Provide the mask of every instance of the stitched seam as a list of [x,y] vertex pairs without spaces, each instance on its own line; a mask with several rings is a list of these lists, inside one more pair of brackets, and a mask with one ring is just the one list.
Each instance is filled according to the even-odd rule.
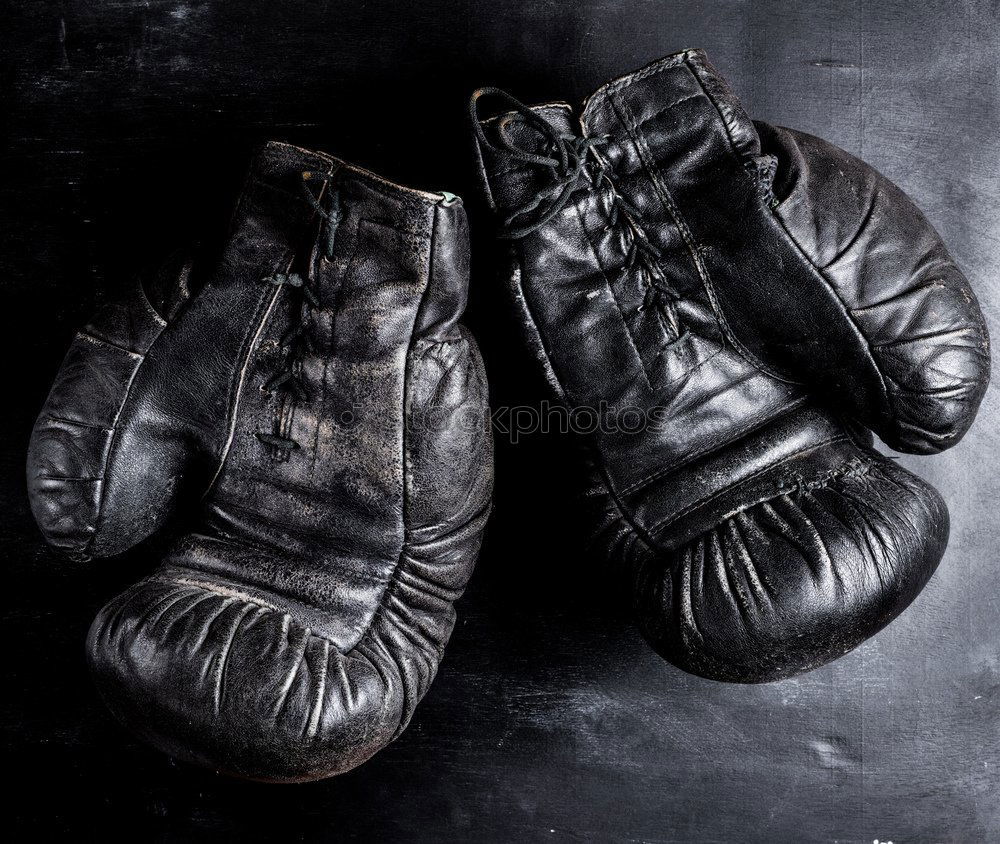
[[246,595],[203,581],[196,581],[184,579],[174,579],[159,575],[155,575],[148,578],[146,582],[154,581],[174,587],[181,586],[188,589],[197,589],[224,598],[229,598],[242,601],[246,604],[260,609],[278,613],[299,625],[303,630],[308,638],[327,643],[333,646],[334,650],[346,656],[331,639],[313,632],[312,628],[304,625],[300,620],[290,613],[277,607],[268,604],[252,596]]
[[587,105],[602,99],[610,100],[610,96],[629,84],[654,76],[687,63],[689,58],[699,52],[689,50],[677,55],[671,56],[666,59],[659,60],[646,67],[611,82],[600,88],[588,98]]
[[625,507],[619,495],[615,490],[602,463],[596,461],[595,466],[602,477],[603,485],[611,502],[620,516],[632,530],[634,534],[650,553],[657,554],[659,550],[655,543],[634,517],[634,512],[629,508]]
[[153,306],[149,300],[145,290],[145,285],[138,281],[139,294],[142,302],[156,321],[160,326],[161,330],[166,327],[167,322]]
[[113,431],[112,427],[88,423],[59,416],[47,415],[45,420],[52,422],[58,422],[63,424],[72,425],[76,427],[107,431]]
[[[280,145],[313,157],[324,165],[350,174],[369,189],[383,197],[392,201],[412,204],[419,204],[424,211],[431,209],[441,201],[441,195],[412,188],[392,182],[373,172],[357,166],[335,156],[313,152],[288,144]],[[291,160],[297,160],[298,156],[292,155]]]
[[424,211],[432,209],[442,200],[441,195],[412,188],[392,182],[370,171],[330,155],[330,160],[361,181],[370,189],[378,193],[385,198],[395,201],[413,203],[418,203]]
[[194,587],[228,598],[239,599],[263,609],[267,609],[278,612],[284,612],[277,607],[238,591],[204,581],[185,578],[169,579],[158,576],[151,578],[164,583],[179,584],[190,587]]
[[[280,607],[269,604],[261,599],[225,585],[183,577],[172,578],[158,573],[147,578],[147,579],[175,586],[179,584],[196,588],[223,597],[236,599],[280,614],[284,617],[295,622],[305,631],[312,631],[312,627],[308,626],[296,615]],[[329,614],[329,608],[320,606],[312,602],[284,592],[279,589],[264,585],[257,587],[280,599],[286,599],[316,613],[318,615]],[[213,575],[212,571],[202,571],[186,563],[176,567],[180,569],[190,571],[196,574]],[[341,653],[347,656],[351,651],[342,651],[330,638],[316,634],[313,638],[330,642]]]
[[[115,350],[124,354],[133,359],[141,360],[145,358],[145,354],[139,353],[112,342],[95,336],[85,331],[81,331],[76,333],[76,338],[93,344],[103,346]],[[159,333],[158,331],[157,338],[162,332],[162,326]]]
[[[721,353],[725,346],[718,339],[699,334],[685,327],[683,331],[675,338],[664,344],[658,351],[654,362],[658,362],[663,356],[688,337],[697,337],[713,346],[711,353],[693,367],[669,379],[661,382],[661,386],[668,387],[681,380],[688,378],[700,369],[709,364]],[[660,315],[661,323],[664,318]]]
[[60,476],[46,474],[42,475],[34,475],[35,480],[46,480],[79,483],[84,483],[101,482],[104,476],[100,475],[93,477],[71,476]]
[[[276,286],[273,291],[262,296],[257,307],[257,315],[264,308],[263,316],[255,316],[255,321],[259,322],[255,332],[249,333],[245,342],[245,353],[241,353],[242,365],[234,369],[231,379],[227,408],[229,417],[227,438],[220,452],[217,468],[201,498],[205,501],[212,492],[221,476],[229,455],[235,436],[242,390],[250,360],[281,292],[281,288]],[[275,264],[276,270],[282,263],[288,271],[294,258],[288,256],[288,250],[284,251],[285,260]]]
[[652,525],[649,529],[651,535],[660,531],[672,523],[716,498],[740,488],[764,474],[784,465],[796,458],[812,452],[826,446],[848,441],[848,437],[841,435],[824,440],[791,453],[777,462],[761,468],[735,484],[728,486],[709,495],[697,500],[680,511]]
[[691,453],[687,454],[672,463],[653,472],[621,490],[621,495],[628,495],[641,490],[659,478],[709,452],[728,446],[744,436],[762,428],[770,425],[798,410],[809,401],[808,397],[803,397],[783,406],[777,414],[762,420],[752,419],[733,431],[725,441],[714,441]]
[[[698,84],[704,95],[712,105],[719,117],[735,160],[741,164],[748,158],[741,153],[732,133],[730,126],[722,109],[718,102],[712,94],[705,86],[703,81],[700,75],[690,61],[684,60],[691,74]],[[707,70],[703,66],[701,70]]]

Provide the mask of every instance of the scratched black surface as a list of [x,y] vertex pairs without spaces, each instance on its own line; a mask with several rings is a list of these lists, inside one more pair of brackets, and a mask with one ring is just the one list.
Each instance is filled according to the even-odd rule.
[[901,184],[924,207],[977,287],[997,338],[1000,297],[1000,7],[995,0],[789,2],[590,0],[571,2],[236,0],[25,0],[0,3],[3,111],[0,169],[0,358],[3,362],[2,449],[3,669],[4,827],[17,838],[185,840],[536,840],[1000,842],[1000,575],[998,563],[997,392],[991,391],[976,429],[957,449],[934,459],[904,461],[940,487],[951,504],[954,531],[946,561],[920,599],[889,629],[841,661],[793,681],[746,689],[696,679],[665,666],[640,640],[621,611],[613,575],[584,558],[572,501],[573,463],[560,439],[539,435],[499,447],[497,513],[440,674],[407,734],[365,767],[333,781],[289,788],[237,782],[174,764],[132,740],[102,709],[86,674],[81,643],[100,604],[152,565],[155,548],[81,568],[46,552],[30,520],[21,475],[28,430],[74,328],[137,267],[190,237],[220,235],[251,148],[271,137],[329,150],[416,186],[468,196],[476,249],[470,321],[485,348],[495,404],[524,404],[542,396],[539,379],[517,345],[491,266],[490,220],[477,201],[464,114],[466,96],[476,84],[502,84],[526,99],[581,98],[602,81],[680,48],[703,45],[756,116],[819,134],[865,157]]

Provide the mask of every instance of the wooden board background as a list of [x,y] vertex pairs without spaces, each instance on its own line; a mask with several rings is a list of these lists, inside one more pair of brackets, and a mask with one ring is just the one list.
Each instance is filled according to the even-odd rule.
[[82,660],[84,633],[99,605],[154,564],[155,548],[81,567],[45,550],[27,512],[22,461],[31,424],[74,328],[136,269],[187,238],[220,236],[251,149],[270,137],[328,150],[415,186],[456,191],[469,199],[475,250],[470,323],[481,338],[496,404],[525,404],[544,395],[537,374],[517,344],[494,273],[491,222],[478,200],[465,116],[466,96],[478,84],[500,84],[528,101],[558,98],[578,102],[600,82],[684,47],[703,46],[755,116],[824,136],[864,157],[904,187],[929,214],[978,290],[996,338],[1000,292],[1000,4],[995,0],[831,0],[821,3],[750,0],[494,0],[272,0],[8,0],[0,3],[0,360],[2,364],[2,599],[4,824],[19,840],[58,834],[62,840],[270,840],[786,842],[1000,842],[1000,592],[997,391],[989,393],[978,424],[961,445],[941,457],[903,461],[943,490],[954,522],[948,557],[924,593],[898,621],[848,657],[798,679],[759,687],[722,686],[664,666],[634,632],[616,597],[614,573],[594,567],[581,553],[582,528],[573,501],[573,464],[561,439],[542,435],[499,446],[496,516],[438,679],[405,736],[363,768],[333,781],[291,788],[242,783],[176,765],[136,742],[113,722],[97,699]]

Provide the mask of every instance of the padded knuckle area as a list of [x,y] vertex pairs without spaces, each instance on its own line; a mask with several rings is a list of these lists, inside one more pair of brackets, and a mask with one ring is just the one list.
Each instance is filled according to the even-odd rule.
[[401,720],[402,697],[392,672],[379,665],[377,656],[358,648],[346,654],[280,609],[252,601],[234,592],[151,577],[132,587],[105,607],[92,625],[87,650],[100,690],[112,710],[135,732],[172,756],[249,778],[286,781],[308,780],[346,771],[367,759],[392,739]]
[[666,658],[687,671],[713,679],[740,682],[766,682],[799,673],[841,656],[880,630],[910,604],[934,571],[944,551],[948,530],[947,512],[939,494],[921,480],[886,459],[854,463],[832,477],[805,479],[750,507],[735,512],[712,529],[670,553],[649,557],[638,569],[635,601],[643,633]]

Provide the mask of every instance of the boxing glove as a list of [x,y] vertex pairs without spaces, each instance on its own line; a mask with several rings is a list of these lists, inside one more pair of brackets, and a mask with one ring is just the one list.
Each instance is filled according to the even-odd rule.
[[276,781],[310,780],[343,772],[361,763],[402,732],[432,680],[455,621],[454,606],[472,571],[490,505],[492,462],[485,376],[475,341],[458,322],[466,303],[469,259],[466,214],[457,197],[409,190],[330,156],[272,142],[255,158],[228,240],[201,288],[165,313],[141,295],[77,337],[36,426],[28,461],[32,506],[52,544],[83,555],[121,552],[161,526],[177,501],[201,502],[154,572],[109,602],[91,626],[86,650],[99,690],[112,711],[138,735],[175,757],[248,778]]
[[[974,295],[930,224],[899,189],[863,162],[815,137],[752,122],[701,51],[685,51],[610,83],[588,98],[579,116],[562,103],[529,108],[495,88],[475,93],[471,109],[487,202],[501,216],[501,236],[509,241],[507,272],[525,334],[556,393],[568,407],[599,415],[600,423],[587,438],[592,484],[586,499],[596,509],[595,547],[627,573],[638,624],[647,639],[666,659],[689,672],[722,681],[762,682],[797,674],[843,654],[882,628],[910,603],[934,571],[946,546],[949,516],[936,490],[872,448],[871,430],[898,450],[929,454],[958,442],[974,418],[989,377],[988,335]],[[510,110],[488,119],[479,113],[482,96],[497,97]]]

